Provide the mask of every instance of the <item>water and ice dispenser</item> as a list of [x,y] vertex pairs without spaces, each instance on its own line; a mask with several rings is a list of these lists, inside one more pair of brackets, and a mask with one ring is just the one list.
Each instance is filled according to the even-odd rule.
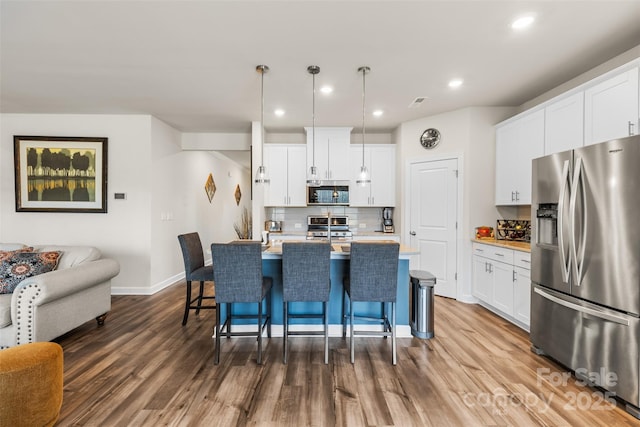
[[537,233],[536,242],[539,244],[554,245],[558,244],[557,226],[558,212],[558,204],[540,204],[536,212],[536,227]]

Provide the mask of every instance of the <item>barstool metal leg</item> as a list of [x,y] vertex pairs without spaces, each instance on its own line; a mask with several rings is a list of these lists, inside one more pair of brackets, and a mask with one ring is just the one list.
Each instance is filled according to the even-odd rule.
[[200,307],[202,306],[203,297],[204,293],[204,281],[200,281],[199,283],[199,287],[198,304],[196,311],[196,315],[198,315],[200,311]]
[[215,355],[214,364],[217,365],[219,364],[220,354],[220,311],[216,309],[216,315],[215,336]]
[[257,364],[262,364],[262,301],[261,301],[257,304],[258,308],[258,345],[257,360]]
[[227,309],[227,319],[229,319],[229,321],[226,328],[226,335],[227,339],[231,338],[231,328],[232,320],[231,322],[232,312],[232,304],[230,303],[226,303]]
[[397,357],[396,352],[397,349],[396,344],[396,302],[391,302],[391,309],[392,323],[391,327],[392,339],[392,365],[396,365],[397,361]]
[[342,337],[346,339],[346,327],[347,319],[346,306],[345,308],[346,302],[346,290],[343,290],[342,299],[342,326],[343,328],[342,333]]
[[323,309],[324,331],[324,356],[325,364],[328,364],[329,352],[328,328],[328,327],[327,301],[323,302]]
[[288,302],[283,302],[283,363],[287,365],[288,355]]
[[349,305],[350,327],[350,360],[353,365],[355,362],[355,352],[354,343],[355,345],[354,336],[354,319],[353,302],[350,297],[349,301]]
[[188,319],[189,311],[191,296],[191,281],[186,280],[186,297],[185,310],[182,323],[183,326],[186,325]]

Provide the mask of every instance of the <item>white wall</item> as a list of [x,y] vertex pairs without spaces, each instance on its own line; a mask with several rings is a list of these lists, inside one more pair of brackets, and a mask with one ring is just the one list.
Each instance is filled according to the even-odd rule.
[[[1,118],[2,132],[0,139],[0,150],[2,154],[1,181],[2,215],[0,225],[0,240],[36,244],[92,245],[98,247],[105,256],[116,258],[120,264],[121,272],[112,282],[114,287],[135,287],[148,286],[150,266],[150,230],[148,226],[148,207],[151,196],[150,187],[150,117],[141,115],[89,115],[3,114]],[[65,213],[15,213],[13,163],[13,135],[68,136],[108,137],[108,191],[107,199],[108,214]],[[126,192],[127,200],[114,200],[113,192]]]
[[[181,151],[181,133],[149,115],[90,115],[2,114],[0,118],[0,242],[12,241],[34,244],[54,243],[97,246],[106,256],[119,260],[121,272],[112,282],[112,294],[129,293],[150,294],[182,277],[185,273],[176,234],[198,230],[205,247],[215,241],[226,241],[236,238],[232,224],[239,219],[242,207],[251,207],[249,171],[215,153]],[[76,136],[108,137],[108,214],[57,213],[15,213],[13,165],[13,135]],[[210,204],[203,187],[208,173],[213,173],[218,190]],[[233,194],[238,183],[243,193],[240,206],[236,206]],[[114,200],[114,192],[126,193],[126,200]]]
[[[493,224],[499,216],[492,197],[495,184],[495,132],[493,126],[513,113],[514,107],[471,107],[403,123],[396,131],[394,135],[399,146],[397,166],[398,173],[397,177],[399,198],[397,207],[394,213],[394,220],[398,225],[401,236],[406,237],[405,210],[408,206],[407,181],[407,168],[410,161],[425,161],[453,157],[462,157],[462,163],[459,175],[462,180],[462,223],[459,229],[459,244],[461,248],[460,270],[458,272],[458,299],[471,302],[471,245],[470,240],[473,236],[474,228],[479,225]],[[425,150],[420,144],[419,139],[423,131],[431,127],[438,129],[442,136],[440,144],[433,149]]]

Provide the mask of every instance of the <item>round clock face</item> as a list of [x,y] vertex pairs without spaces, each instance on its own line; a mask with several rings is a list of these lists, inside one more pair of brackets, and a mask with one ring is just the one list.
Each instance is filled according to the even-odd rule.
[[425,130],[422,134],[420,138],[420,143],[424,148],[429,149],[436,147],[440,141],[441,136],[439,131],[434,128],[430,128]]

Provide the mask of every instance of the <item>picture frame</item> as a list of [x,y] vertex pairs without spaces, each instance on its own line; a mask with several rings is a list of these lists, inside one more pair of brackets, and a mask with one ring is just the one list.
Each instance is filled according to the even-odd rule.
[[15,200],[16,204],[16,212],[68,212],[91,213],[107,213],[107,180],[108,137],[71,137],[14,135]]

